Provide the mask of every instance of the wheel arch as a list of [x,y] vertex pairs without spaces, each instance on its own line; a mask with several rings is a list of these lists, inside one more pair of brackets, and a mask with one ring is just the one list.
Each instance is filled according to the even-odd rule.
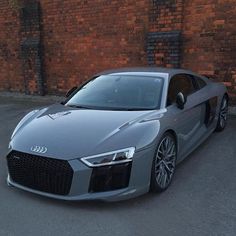
[[228,103],[229,101],[229,96],[227,92],[225,92],[223,96],[224,97],[225,96],[227,100]]
[[169,129],[167,130],[163,133],[168,133],[172,134],[175,139],[176,143],[177,151],[178,154],[179,148],[178,139],[177,134],[173,129]]

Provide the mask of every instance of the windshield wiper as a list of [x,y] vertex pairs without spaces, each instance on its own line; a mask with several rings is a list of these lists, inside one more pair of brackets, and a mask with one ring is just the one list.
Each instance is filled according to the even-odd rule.
[[66,106],[74,108],[83,109],[95,109],[92,107],[80,105],[70,104],[72,105],[66,105]]
[[120,111],[143,111],[154,110],[150,108],[115,108],[111,110],[114,110],[117,111],[115,110]]
[[129,108],[123,107],[124,108],[120,107],[97,107],[81,105],[71,104],[70,105],[66,105],[66,106],[74,108],[82,109],[86,109],[101,110],[119,111],[144,111],[153,110],[155,109],[147,108],[140,108],[136,107],[138,108],[133,107]]

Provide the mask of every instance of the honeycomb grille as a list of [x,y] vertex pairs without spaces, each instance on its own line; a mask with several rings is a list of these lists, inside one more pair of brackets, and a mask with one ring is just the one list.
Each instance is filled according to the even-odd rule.
[[9,173],[12,180],[16,183],[29,188],[36,190],[53,194],[62,195],[68,195],[70,190],[73,176],[73,170],[67,161],[54,159],[15,151],[12,151],[7,157],[7,161]]

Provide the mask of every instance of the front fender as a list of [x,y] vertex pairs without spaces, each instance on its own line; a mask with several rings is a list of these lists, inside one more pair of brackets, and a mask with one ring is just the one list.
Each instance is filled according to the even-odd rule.
[[41,114],[47,110],[47,108],[45,108],[40,110],[38,109],[34,110],[25,115],[20,121],[17,125],[13,132],[11,136],[11,141],[17,134],[18,133],[19,133],[21,129],[31,122],[31,121]]

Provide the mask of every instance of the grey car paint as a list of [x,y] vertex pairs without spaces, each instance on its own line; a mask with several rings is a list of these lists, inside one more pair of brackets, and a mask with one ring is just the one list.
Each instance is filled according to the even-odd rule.
[[[35,145],[47,147],[47,152],[40,155],[42,156],[66,160],[69,162],[74,171],[71,189],[68,196],[59,196],[30,189],[13,182],[8,175],[8,182],[9,184],[22,189],[43,195],[60,199],[70,200],[99,199],[110,201],[120,200],[125,199],[143,194],[149,190],[152,162],[157,145],[165,131],[171,130],[175,135],[177,139],[178,151],[178,163],[182,160],[214,131],[217,123],[220,104],[223,96],[227,91],[223,84],[213,82],[204,77],[199,76],[208,84],[205,87],[192,94],[187,97],[187,102],[183,110],[179,109],[175,104],[166,107],[166,101],[169,83],[172,77],[177,74],[185,74],[196,75],[195,73],[185,70],[154,68],[136,68],[134,69],[107,71],[98,75],[113,74],[144,75],[145,76],[160,76],[165,77],[160,110],[147,111],[121,111],[91,110],[77,109],[58,104],[32,112],[23,119],[16,128],[12,136],[9,146],[9,151],[14,150],[34,154],[30,148]],[[96,193],[88,193],[88,187],[92,170],[80,161],[81,157],[98,154],[121,149],[134,146],[136,150],[133,161],[130,180],[128,188],[112,191]],[[204,125],[205,102],[213,97],[217,97],[217,109],[213,120],[209,126]]]

